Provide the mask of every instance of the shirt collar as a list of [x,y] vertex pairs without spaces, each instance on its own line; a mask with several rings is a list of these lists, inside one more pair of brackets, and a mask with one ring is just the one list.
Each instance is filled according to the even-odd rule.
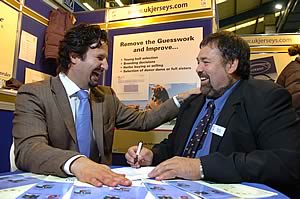
[[65,89],[67,94],[69,97],[73,97],[75,93],[77,93],[80,89],[72,80],[68,78],[68,76],[64,73],[60,72],[62,73],[59,73],[59,77]]

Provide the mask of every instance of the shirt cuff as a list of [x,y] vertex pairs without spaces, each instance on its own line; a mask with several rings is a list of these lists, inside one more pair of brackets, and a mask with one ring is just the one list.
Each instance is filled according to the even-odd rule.
[[71,164],[77,159],[81,157],[86,157],[83,155],[78,155],[71,157],[69,160],[68,159],[64,165],[63,169],[65,173],[71,176],[75,176],[73,175],[75,174],[71,173],[70,168]]
[[177,96],[173,96],[173,100],[177,107],[180,108],[180,104],[176,97]]

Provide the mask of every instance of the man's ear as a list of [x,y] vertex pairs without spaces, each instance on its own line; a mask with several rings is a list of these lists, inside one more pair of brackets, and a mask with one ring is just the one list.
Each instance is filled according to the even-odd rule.
[[69,54],[71,63],[74,64],[76,64],[80,58],[78,55],[78,54],[72,52],[72,53]]
[[240,60],[236,59],[232,61],[229,61],[226,65],[226,69],[229,74],[233,74],[237,69],[239,62],[239,61]]

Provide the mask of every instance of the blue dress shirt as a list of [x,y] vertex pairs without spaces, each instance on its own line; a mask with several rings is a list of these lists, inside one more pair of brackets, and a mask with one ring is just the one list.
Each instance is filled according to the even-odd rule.
[[[212,138],[212,134],[210,130],[211,128],[216,122],[222,109],[230,94],[236,86],[237,85],[239,81],[237,81],[220,97],[214,100],[215,107],[214,113],[214,117],[212,121],[211,122],[212,125],[207,128],[209,128],[203,145],[201,149],[198,149],[197,154],[196,152],[195,158],[198,158],[209,154],[209,151],[211,143]],[[213,100],[214,99],[207,99],[207,97],[204,105],[194,123],[190,133],[189,138],[186,143],[185,147],[187,147],[187,145],[193,134],[197,125],[203,117],[207,111],[207,104],[208,102]]]

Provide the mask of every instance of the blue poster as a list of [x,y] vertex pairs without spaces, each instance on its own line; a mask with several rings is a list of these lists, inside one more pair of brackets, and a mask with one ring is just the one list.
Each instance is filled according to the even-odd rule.
[[157,199],[190,199],[194,198],[192,197],[188,194],[180,189],[177,188],[173,186],[171,186],[167,184],[161,184],[147,183],[145,182],[144,184],[145,186],[151,193]]
[[32,184],[34,184],[40,181],[41,180],[33,177],[32,177],[20,175],[9,175],[11,176],[6,176],[0,177],[0,190],[3,189],[11,188],[21,186]]
[[145,198],[147,193],[147,191],[145,187],[139,186],[133,186],[127,187],[123,186],[111,187],[92,187],[74,186],[71,196],[71,198],[94,199],[94,198],[101,199],[130,199]]
[[61,199],[66,192],[70,189],[73,184],[74,183],[55,182],[46,181],[42,181],[31,188],[19,196],[17,199]]

